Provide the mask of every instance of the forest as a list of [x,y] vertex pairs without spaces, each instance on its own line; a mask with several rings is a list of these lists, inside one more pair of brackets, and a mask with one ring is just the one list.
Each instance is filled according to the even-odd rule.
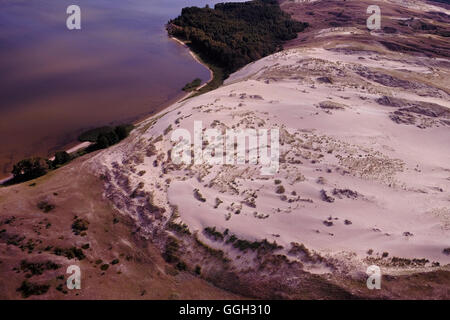
[[203,8],[189,7],[182,9],[181,15],[167,24],[168,34],[184,41],[207,62],[222,68],[226,76],[251,62],[281,50],[283,42],[296,38],[298,32],[304,31],[308,24],[292,20],[290,16],[282,11],[276,0],[256,0],[242,3],[219,3],[213,9],[207,6]]

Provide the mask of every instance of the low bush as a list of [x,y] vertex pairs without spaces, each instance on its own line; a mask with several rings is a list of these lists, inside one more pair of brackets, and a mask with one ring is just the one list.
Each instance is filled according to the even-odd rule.
[[25,280],[17,290],[19,292],[21,292],[23,298],[27,298],[33,295],[41,295],[46,293],[50,287],[49,285],[44,284],[42,285],[29,282]]

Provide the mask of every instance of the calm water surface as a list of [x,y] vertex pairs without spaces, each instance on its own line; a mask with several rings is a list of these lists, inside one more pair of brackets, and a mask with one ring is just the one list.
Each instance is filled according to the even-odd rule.
[[[0,178],[7,176],[16,161],[32,155],[48,156],[56,150],[67,147],[73,143],[80,132],[97,126],[135,121],[181,96],[184,84],[197,77],[207,81],[209,74],[208,70],[193,59],[186,50],[168,38],[164,26],[169,19],[178,15],[185,6],[203,6],[221,1],[187,0],[0,0]],[[66,27],[66,9],[71,3],[81,6],[82,30],[69,31]]]

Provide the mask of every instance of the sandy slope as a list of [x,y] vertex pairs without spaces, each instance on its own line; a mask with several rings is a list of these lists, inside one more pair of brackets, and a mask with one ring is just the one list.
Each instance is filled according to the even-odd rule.
[[[434,270],[450,263],[450,151],[449,147],[450,135],[450,65],[448,59],[413,55],[389,51],[381,45],[336,40],[327,36],[328,30],[322,29],[319,46],[314,39],[311,44],[278,53],[251,64],[232,75],[222,87],[212,92],[176,104],[140,125],[128,141],[101,153],[92,159],[91,167],[105,175],[106,194],[124,214],[132,216],[143,232],[165,251],[169,235],[175,237],[184,251],[178,256],[189,263],[202,265],[202,270],[216,270],[209,260],[211,255],[224,257],[225,268],[246,275],[250,269],[257,274],[267,263],[268,256],[278,261],[270,271],[273,277],[287,278],[279,264],[294,261],[298,267],[294,273],[339,274],[356,280],[370,263],[382,266],[384,273],[399,274],[413,271]],[[175,128],[183,128],[193,133],[194,121],[202,121],[204,128],[231,129],[255,128],[280,130],[281,155],[279,172],[272,176],[261,176],[261,165],[175,165],[169,155],[175,143],[170,139]],[[262,250],[240,249],[231,239],[233,235],[241,240],[274,242],[280,247]],[[215,228],[219,235],[214,236],[204,228]],[[284,192],[275,192],[281,184]]]
[[[448,142],[449,126],[431,117],[424,117],[417,121],[431,124],[425,128],[393,122],[389,116],[396,108],[381,105],[375,101],[385,95],[416,101],[432,101],[449,108],[448,95],[444,90],[435,89],[437,94],[421,97],[412,91],[378,85],[355,75],[354,68],[368,67],[390,73],[396,70],[426,73],[431,71],[434,61],[423,59],[415,61],[380,61],[376,54],[365,54],[365,59],[360,61],[361,54],[344,54],[322,49],[292,50],[271,56],[247,67],[233,75],[223,88],[176,106],[138,139],[145,140],[154,138],[180,118],[178,126],[193,131],[193,121],[202,120],[206,127],[216,120],[227,127],[244,123],[248,128],[259,122],[266,128],[279,127],[288,136],[282,149],[282,165],[279,173],[269,179],[265,177],[258,178],[257,170],[251,166],[237,166],[232,168],[196,166],[163,174],[160,183],[169,178],[173,181],[161,193],[162,203],[168,202],[178,206],[181,220],[194,230],[201,230],[208,226],[231,230],[242,238],[275,240],[287,248],[291,242],[298,242],[324,253],[355,252],[363,259],[369,249],[374,249],[376,254],[389,251],[390,255],[412,258],[423,258],[449,264],[450,257],[441,252],[448,244],[450,211],[449,206],[450,175]],[[155,170],[160,174],[159,168],[153,169],[154,157],[143,158],[143,163],[134,165],[136,171],[150,171],[141,177],[131,176],[131,185],[144,182],[144,190],[155,192]],[[240,215],[234,214],[227,220],[229,204],[243,202],[247,194],[257,191],[256,209],[244,205]],[[321,200],[320,193],[322,189],[332,195],[334,189],[349,189],[358,193],[355,200],[342,196],[331,203]],[[281,200],[275,192],[274,179],[280,179],[291,202]],[[317,107],[322,101],[333,101],[343,105],[344,110],[330,110]],[[319,68],[333,80],[332,84],[317,83]],[[110,162],[121,160],[123,154],[113,150],[106,160]],[[208,201],[201,203],[193,197],[193,191],[197,187]],[[157,149],[172,147],[168,135]],[[237,184],[238,194],[227,192],[227,184]],[[225,202],[217,209],[213,208],[216,195]],[[328,228],[322,222],[331,216],[335,222]],[[338,69],[344,75],[332,74],[338,63],[346,64]],[[254,212],[268,217],[263,219],[255,218]],[[222,180],[224,173],[236,179]],[[298,197],[312,200],[312,202],[300,201]],[[344,224],[344,219],[351,220],[351,225]],[[324,178],[322,183],[317,182],[320,177]],[[290,195],[294,190],[298,196]]]

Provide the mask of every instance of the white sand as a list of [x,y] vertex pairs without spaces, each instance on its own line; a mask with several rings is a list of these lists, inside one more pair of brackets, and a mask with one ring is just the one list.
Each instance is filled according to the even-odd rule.
[[[233,254],[231,247],[213,241],[202,234],[204,227],[215,227],[220,231],[228,229],[242,239],[274,240],[288,251],[291,242],[297,242],[326,256],[338,257],[356,264],[363,262],[369,249],[373,249],[373,257],[388,251],[389,257],[424,258],[444,264],[450,263],[450,256],[443,253],[444,248],[450,247],[450,127],[425,118],[426,128],[396,123],[388,117],[396,108],[380,105],[375,100],[385,95],[416,101],[432,102],[450,108],[449,95],[437,88],[432,95],[423,96],[429,88],[407,89],[389,87],[364,79],[355,73],[360,67],[409,79],[432,82],[448,88],[449,70],[433,68],[434,59],[402,56],[401,60],[373,53],[345,54],[316,48],[291,50],[278,53],[251,64],[231,76],[224,86],[214,91],[176,104],[140,125],[130,141],[104,151],[92,160],[95,166],[111,171],[115,161],[129,177],[133,188],[143,181],[144,189],[153,193],[155,203],[168,209],[165,215],[170,216],[170,205],[178,206],[179,220],[186,223],[191,231],[199,231],[199,237],[213,247],[221,248]],[[170,133],[156,144],[158,155],[147,157],[146,152],[151,140],[159,136],[171,125],[173,130],[178,127],[193,131],[193,122],[200,120],[206,128],[216,120],[224,127],[280,128],[283,160],[278,174],[268,178],[259,175],[260,166],[187,166],[164,174],[161,169],[161,161],[167,161],[167,151],[171,149]],[[345,105],[344,109],[327,111],[316,106],[322,101],[331,101]],[[358,198],[340,198],[332,193],[334,188],[358,192]],[[286,190],[287,200],[283,201],[275,191],[274,179],[279,179]],[[255,209],[243,203],[250,194],[257,194]],[[335,199],[332,203],[322,201],[320,193],[322,189]],[[200,202],[193,195],[193,189],[199,189],[207,202]],[[121,163],[132,156],[141,160],[132,165]],[[318,82],[317,77],[332,77],[333,84]],[[214,208],[216,196],[224,202],[218,208]],[[333,226],[324,225],[330,216]],[[157,167],[152,164],[158,156],[160,161]],[[145,170],[143,177],[135,173]]]

